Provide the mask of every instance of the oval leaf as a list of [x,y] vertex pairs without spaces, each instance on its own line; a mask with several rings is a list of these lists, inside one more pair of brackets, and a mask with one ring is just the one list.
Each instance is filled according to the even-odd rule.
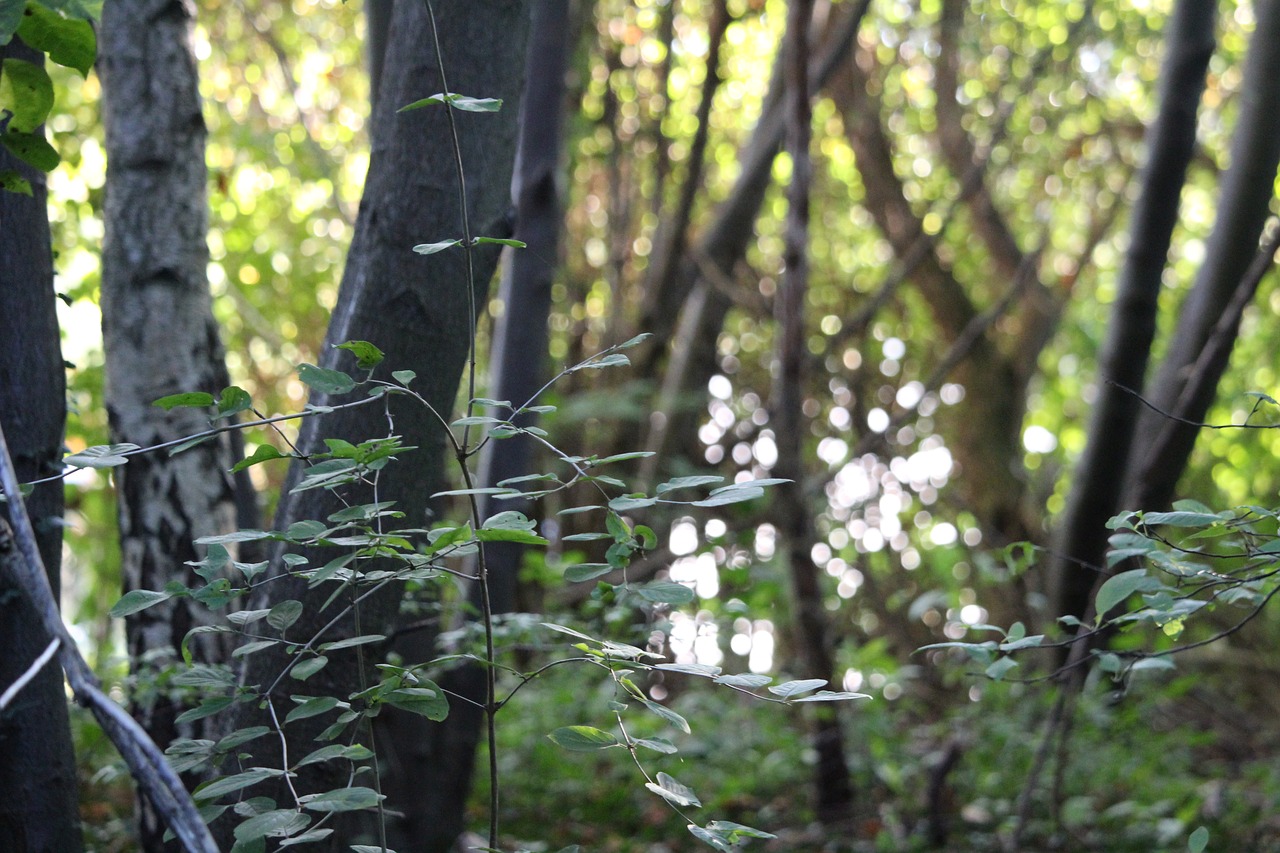
[[546,736],[561,747],[571,751],[588,752],[619,746],[619,741],[611,733],[585,725],[560,727]]
[[133,590],[123,596],[111,609],[110,616],[114,618],[121,618],[139,612],[166,600],[172,597],[170,593],[161,591],[141,590]]

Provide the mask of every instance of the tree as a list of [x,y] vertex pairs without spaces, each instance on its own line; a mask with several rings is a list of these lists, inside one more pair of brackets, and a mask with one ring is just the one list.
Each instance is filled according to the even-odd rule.
[[1094,582],[1093,573],[1102,565],[1108,534],[1105,523],[1122,508],[1118,474],[1125,471],[1141,415],[1139,398],[1134,392],[1144,386],[1147,363],[1156,331],[1157,303],[1169,248],[1178,219],[1178,202],[1195,145],[1196,116],[1214,43],[1215,8],[1206,4],[1179,2],[1166,34],[1160,112],[1150,132],[1149,159],[1142,178],[1142,191],[1131,217],[1130,245],[1100,365],[1102,380],[1089,431],[1090,439],[1079,465],[1068,508],[1059,523],[1055,550],[1059,587],[1058,610],[1083,617]]
[[[492,2],[480,10],[449,5],[433,18],[425,5],[404,3],[395,7],[376,109],[370,170],[339,297],[319,367],[353,369],[354,357],[335,346],[349,340],[370,340],[385,353],[387,365],[416,372],[414,387],[436,412],[450,412],[470,349],[475,310],[484,304],[500,247],[491,245],[416,256],[411,247],[427,241],[506,235],[521,81],[510,69],[522,67],[527,27],[527,8],[519,2]],[[424,410],[393,401],[389,409],[396,433],[418,445],[379,479],[379,500],[392,500],[411,520],[423,519],[444,476],[444,438],[439,422]],[[308,420],[296,444],[303,455],[320,452],[323,438],[357,442],[386,433],[387,413],[366,407],[323,414]],[[413,758],[416,745],[390,756],[388,791],[402,792],[406,809],[415,809],[411,797],[449,785],[454,767],[433,767],[440,781],[426,785]],[[399,608],[401,591],[393,587],[359,608],[359,631],[350,619],[324,634],[329,641],[369,633],[390,633]],[[290,598],[306,603],[298,634],[317,635],[331,617],[320,610],[328,591],[307,591],[305,582],[290,580],[268,586],[270,599],[255,603],[259,607]],[[283,530],[298,520],[326,517],[341,507],[329,492],[313,490],[288,494],[278,509],[276,527]],[[339,654],[307,684],[313,695],[351,693],[360,682],[358,653]],[[456,117],[441,107],[399,112],[407,104],[445,91],[501,100],[505,108],[496,115],[459,113]],[[263,653],[247,659],[245,684],[267,686],[291,662],[281,654]],[[439,56],[434,45],[467,45],[467,51]],[[462,163],[455,163],[452,128],[456,120]],[[289,485],[297,485],[306,467],[300,463],[291,470]],[[316,734],[299,726],[301,743]],[[294,689],[286,682],[280,686],[281,698]],[[311,403],[323,406],[327,397],[318,393]],[[458,178],[465,168],[466,184],[460,188]],[[444,67],[448,88],[439,75]]]
[[[0,171],[15,170],[30,187],[27,194],[0,189],[0,357],[0,426],[12,439],[13,463],[24,482],[46,479],[60,472],[66,411],[64,365],[59,345],[47,203],[47,186],[43,174],[0,149]],[[76,851],[83,849],[77,808],[75,768],[62,673],[56,666],[46,666],[3,713],[3,733],[0,737],[0,847],[12,850]],[[35,605],[24,592],[20,579],[6,571],[0,577],[4,589],[0,633],[6,652],[0,668],[0,685],[12,685],[40,655],[48,641]],[[41,555],[54,591],[60,587],[63,493],[59,479],[37,484],[25,503],[35,523]],[[7,75],[15,61],[43,68],[43,56],[16,39],[0,49]],[[7,522],[0,519],[5,552],[15,547]]]
[[[146,447],[171,443],[207,429],[210,407],[157,407],[154,401],[183,392],[219,395],[230,385],[208,288],[206,136],[191,40],[191,9],[179,1],[162,8],[125,0],[107,5],[101,27],[100,62],[108,165],[101,289],[108,406],[114,442]],[[190,583],[197,577],[191,566],[206,556],[194,540],[256,525],[254,497],[246,475],[240,475],[239,513],[235,483],[229,472],[242,453],[242,444],[227,433],[177,455],[156,453],[140,455],[116,473],[124,590],[156,590],[175,580]],[[180,725],[175,721],[185,704],[166,676],[192,628],[215,623],[207,606],[193,599],[179,597],[126,618],[135,689],[133,713],[162,749],[179,737],[207,737],[208,720]],[[146,850],[161,850],[165,827],[145,800],[141,806],[141,843]],[[202,658],[214,662],[227,661],[231,650],[224,635],[208,634],[196,639]],[[242,391],[222,398],[218,417],[233,417],[248,404]]]

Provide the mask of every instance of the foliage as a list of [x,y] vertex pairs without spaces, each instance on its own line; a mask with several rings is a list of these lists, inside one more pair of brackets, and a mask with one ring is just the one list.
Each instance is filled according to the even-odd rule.
[[[303,603],[289,598],[259,610],[229,609],[225,624],[199,626],[190,631],[181,651],[187,665],[170,680],[197,697],[178,721],[203,719],[246,701],[265,703],[273,725],[233,730],[219,740],[177,740],[167,750],[179,770],[199,771],[211,762],[221,775],[194,791],[210,821],[232,806],[216,802],[229,795],[236,799],[235,812],[246,819],[236,827],[237,849],[251,850],[265,838],[280,838],[290,845],[321,840],[334,830],[324,825],[329,815],[381,806],[377,789],[354,783],[376,755],[357,740],[368,737],[367,723],[388,705],[441,721],[448,713],[447,697],[427,674],[441,662],[376,663],[382,679],[348,696],[308,695],[304,683],[326,666],[332,653],[384,643],[384,635],[362,635],[331,640],[322,633],[302,638],[289,633],[303,611]],[[176,581],[162,590],[132,590],[111,611],[119,619],[177,596],[190,597],[217,611],[249,599],[255,585],[276,580],[264,575],[267,563],[238,563],[229,550],[241,542],[281,542],[288,575],[305,579],[310,587],[333,588],[325,608],[336,603],[329,626],[336,625],[373,592],[391,583],[424,582],[457,575],[484,584],[483,543],[549,544],[522,513],[507,510],[481,520],[474,512],[464,524],[440,524],[428,529],[391,526],[404,517],[391,502],[355,503],[366,487],[376,494],[377,474],[398,455],[415,450],[395,434],[357,444],[326,438],[328,452],[310,455],[294,492],[320,488],[341,495],[346,508],[323,519],[298,520],[285,531],[244,530],[200,539],[209,556],[192,566],[205,584],[191,589]],[[490,698],[489,713],[497,713],[529,681],[558,664],[577,661],[603,669],[615,687],[609,707],[619,734],[582,724],[558,727],[547,736],[557,745],[578,753],[620,748],[629,753],[646,780],[645,786],[680,814],[702,804],[692,790],[664,772],[649,775],[640,750],[669,754],[678,750],[666,737],[633,737],[621,714],[640,706],[687,735],[690,726],[680,714],[651,699],[636,682],[637,673],[674,673],[706,679],[759,699],[787,704],[867,698],[852,692],[823,690],[824,680],[794,680],[774,685],[770,676],[723,674],[719,667],[661,662],[664,656],[627,643],[601,639],[555,623],[541,626],[572,638],[577,657],[556,659],[524,675],[493,657],[492,614],[485,613],[486,667],[507,669],[516,679],[505,699]],[[620,605],[647,612],[690,601],[689,587],[661,580],[633,584],[625,575],[633,557],[657,545],[652,529],[628,522],[626,515],[657,504],[716,507],[756,500],[773,481],[749,481],[718,487],[703,498],[673,499],[672,493],[719,483],[721,477],[683,477],[658,485],[653,498],[637,492],[609,498],[622,482],[597,470],[617,460],[559,455],[565,474],[530,475],[495,487],[452,489],[434,497],[537,498],[590,484],[605,503],[574,506],[563,513],[603,512],[607,532],[576,537],[611,540],[605,563],[572,565],[564,571],[567,582],[589,581],[619,569],[622,583],[599,583],[599,593]],[[393,396],[405,396],[427,405],[412,389],[412,373],[393,372],[394,382],[373,378],[384,356],[372,343],[355,341],[340,346],[354,351],[367,374],[361,380],[337,371],[301,364],[299,379],[328,398],[365,394],[321,409],[383,403]],[[292,659],[272,685],[239,685],[227,663],[195,661],[187,642],[205,632],[237,635],[236,660],[282,644]],[[338,713],[317,739],[326,745],[282,768],[254,766],[248,744],[266,735],[282,738],[290,722]],[[243,796],[245,791],[267,780],[287,778],[296,768],[327,760],[350,763],[352,784],[332,791],[298,792],[291,783],[292,803]],[[465,442],[473,427],[483,427],[486,442],[523,434],[542,439],[546,431],[513,422],[537,403],[536,397],[521,405],[488,400],[474,402],[510,412],[508,417],[466,416],[452,421],[450,439],[461,465],[475,450]],[[111,445],[89,448],[64,460],[68,469],[126,465],[128,454],[166,449]],[[217,402],[210,394],[184,393],[156,400],[156,406],[214,408],[214,424],[232,410],[249,407],[232,388]],[[714,848],[728,850],[738,838],[772,836],[736,823],[715,821],[689,825],[691,833]],[[566,369],[561,375],[630,363],[622,351],[642,342],[639,337]],[[275,708],[272,690],[287,677],[300,683],[292,708]],[[305,548],[335,548],[335,556],[320,566],[298,552]],[[218,427],[171,445],[178,453],[230,427]],[[244,466],[295,455],[274,452],[245,459]],[[465,557],[477,557],[478,568],[461,570],[451,567]],[[273,427],[284,416],[247,423],[243,427]]]
[[[938,742],[919,733],[973,724],[973,742],[951,780],[964,801],[1004,816],[1016,807],[1017,769],[1007,758],[1043,710],[1012,689],[933,668],[948,652],[909,653],[927,644],[963,643],[964,668],[1012,681],[1042,674],[1043,647],[1072,637],[1045,606],[1037,552],[1006,550],[990,516],[962,496],[961,484],[984,473],[960,462],[958,426],[983,399],[982,383],[931,382],[945,352],[925,298],[905,286],[890,294],[862,331],[854,324],[898,259],[872,217],[873,203],[835,102],[824,97],[815,106],[817,175],[810,341],[816,371],[808,394],[810,483],[821,536],[813,558],[830,575],[823,593],[836,625],[843,686],[887,700],[859,706],[856,766],[891,849],[906,849]],[[989,170],[996,199],[1025,249],[1045,241],[1042,276],[1065,306],[1047,346],[1024,367],[1031,378],[1012,458],[1041,534],[1062,504],[1094,391],[1095,355],[1124,247],[1125,201],[1151,114],[1165,4],[1097,3],[974,3],[959,47],[966,125],[981,142],[1004,100],[1017,104]],[[299,410],[307,388],[292,371],[315,357],[367,160],[357,19],[351,4],[325,3],[303,15],[296,6],[213,3],[198,32],[214,185],[211,281],[235,380],[266,412]],[[1201,528],[1169,528],[1160,542],[1144,516],[1130,516],[1114,532],[1153,562],[1111,586],[1105,599],[1142,580],[1109,623],[1120,630],[1106,664],[1137,690],[1112,708],[1126,736],[1109,742],[1101,710],[1079,714],[1072,747],[1094,757],[1060,815],[1085,838],[1131,838],[1135,847],[1180,849],[1200,821],[1211,829],[1210,849],[1265,847],[1272,743],[1259,733],[1256,756],[1230,753],[1228,712],[1207,714],[1202,690],[1244,710],[1240,727],[1269,732],[1274,714],[1240,694],[1275,645],[1275,619],[1264,612],[1231,637],[1225,658],[1255,661],[1223,669],[1189,653],[1199,691],[1157,670],[1169,650],[1225,631],[1273,587],[1240,572],[1267,536],[1267,515],[1213,512]],[[553,360],[570,365],[633,334],[664,220],[690,164],[710,5],[700,2],[673,4],[606,1],[586,6],[576,51],[569,147],[565,273],[554,283]],[[692,424],[699,437],[667,447],[649,481],[632,478],[645,459],[619,459],[598,473],[628,482],[654,504],[634,511],[659,549],[675,543],[673,573],[693,596],[646,626],[693,663],[693,643],[736,673],[768,645],[770,673],[792,661],[777,535],[760,500],[695,511],[667,502],[654,486],[714,469],[726,481],[770,478],[770,305],[781,253],[781,199],[770,189],[745,260],[734,270],[731,308],[714,331],[715,365],[693,377],[666,415]],[[96,83],[50,67],[58,99],[48,130],[64,162],[52,176],[62,292],[68,296],[77,420],[67,442],[74,452],[106,443],[100,357],[84,327],[96,320],[95,211],[103,180],[92,112]],[[938,146],[937,3],[880,3],[862,36],[904,194],[920,219],[936,225],[960,182]],[[752,121],[767,96],[766,60],[781,37],[782,2],[733,2],[703,184],[695,204],[693,237],[732,190]],[[589,582],[562,584],[566,569],[587,577],[636,543],[617,541],[596,515],[556,515],[573,504],[559,490],[545,496],[535,522],[552,547],[529,558],[529,596],[590,637],[620,636],[637,618]],[[1247,5],[1227,2],[1163,300],[1176,308],[1203,252],[1241,88],[1239,68],[1252,22]],[[638,446],[661,376],[642,365],[639,372],[580,370],[547,391],[543,441],[580,460],[606,459]],[[70,489],[71,527],[70,616],[111,660],[106,611],[117,582],[110,535],[110,494],[105,470],[84,469]],[[1274,429],[1206,434],[1184,479],[1183,493],[1212,508],[1268,503],[1278,484]],[[1245,392],[1274,387],[1273,287],[1250,314],[1211,420],[1242,422],[1256,403]],[[939,252],[984,308],[998,301],[1006,279],[994,274],[973,213],[962,206],[941,233]],[[503,752],[537,740],[546,777],[564,768],[545,732],[575,724],[610,729],[607,717],[560,719],[542,705],[539,678],[505,726]],[[624,812],[623,796],[589,777],[558,790],[597,828]],[[730,763],[694,786],[711,810],[717,789],[748,785]],[[700,737],[712,737],[680,703],[698,703],[703,679],[681,676],[674,706]],[[269,432],[250,434],[250,459],[268,460],[288,448]],[[999,822],[966,821],[973,848],[993,847]],[[531,803],[541,781],[508,774],[522,763],[504,757],[504,777]],[[1160,724],[1172,716],[1214,730],[1214,743],[1188,742],[1188,729]],[[1159,569],[1193,565],[1234,579],[1201,583]],[[791,821],[800,806],[784,796],[757,826]],[[1040,49],[1055,60],[1028,92],[1019,88]],[[1226,817],[1213,817],[1214,770],[1226,783]],[[1042,800],[1032,818],[1047,839],[1056,802]],[[250,467],[259,487],[278,483],[283,465]],[[1063,40],[1084,5],[1093,21],[1074,44]],[[1152,828],[1173,814],[1181,825],[1172,842]],[[778,722],[777,741],[798,754],[794,731]],[[616,746],[593,757],[627,773]],[[602,669],[597,688],[612,697],[616,682]],[[778,184],[789,174],[785,157],[774,166]],[[635,602],[647,576],[621,597]],[[579,698],[563,687],[553,701]]]

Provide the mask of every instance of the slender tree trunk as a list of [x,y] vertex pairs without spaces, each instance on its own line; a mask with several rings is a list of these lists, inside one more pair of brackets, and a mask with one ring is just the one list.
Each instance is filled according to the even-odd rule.
[[[119,0],[106,6],[99,34],[108,169],[105,197],[102,298],[108,410],[113,441],[149,446],[208,429],[209,410],[180,408],[168,413],[152,405],[158,397],[200,390],[217,396],[229,383],[208,287],[206,136],[191,38],[193,8],[182,0]],[[238,444],[228,435],[174,456],[148,453],[115,470],[124,589],[162,589],[172,580],[195,586],[200,580],[184,564],[202,559],[204,549],[193,544],[198,537],[228,533],[238,525],[235,479],[227,472],[236,461]],[[126,619],[126,637],[139,689],[132,698],[132,712],[161,749],[177,738],[211,737],[210,720],[179,725],[175,719],[185,706],[181,696],[167,694],[156,680],[174,660],[189,629],[217,621],[208,608],[189,598],[175,598]],[[145,850],[163,850],[164,825],[145,800],[141,804],[140,846]],[[220,634],[205,634],[193,646],[201,660],[220,663],[230,652]]]
[[[779,448],[775,475],[791,481],[779,486],[774,500],[784,538],[793,599],[794,623],[802,677],[831,680],[835,673],[819,569],[810,556],[817,535],[805,490],[805,441],[810,425],[802,410],[805,394],[806,366],[810,360],[806,345],[805,310],[809,273],[808,254],[810,191],[813,169],[810,151],[812,114],[807,72],[809,48],[808,25],[812,15],[812,0],[791,0],[784,48],[787,89],[786,149],[791,159],[791,180],[787,192],[788,210],[785,226],[784,270],[776,306],[777,338],[771,419]],[[853,806],[853,790],[844,752],[844,740],[837,712],[832,707],[815,709],[812,718],[814,747],[818,757],[815,778],[817,811],[820,819],[827,822],[849,817]]]
[[[1246,279],[1246,272],[1255,256],[1274,193],[1273,189],[1280,157],[1280,0],[1262,0],[1254,5],[1257,22],[1244,69],[1239,116],[1232,140],[1229,169],[1223,179],[1217,219],[1206,248],[1206,256],[1169,339],[1169,349],[1150,388],[1150,400],[1159,408],[1194,422],[1202,421],[1215,396],[1218,381],[1227,363],[1222,359],[1211,382],[1205,376],[1184,400],[1188,379],[1223,314]],[[1135,509],[1159,509],[1171,501],[1199,430],[1147,410],[1140,415],[1139,434],[1155,439],[1134,449],[1131,474],[1124,492],[1126,506]]]
[[[356,371],[351,355],[332,347],[347,340],[369,340],[385,352],[385,370],[415,370],[414,390],[446,417],[453,407],[476,319],[470,306],[483,307],[499,254],[493,245],[475,249],[474,277],[469,279],[461,248],[426,256],[413,253],[413,245],[464,236],[449,117],[441,106],[398,114],[399,107],[444,91],[427,6],[418,0],[395,3],[375,116],[370,166],[351,249],[320,366]],[[437,3],[435,10],[449,92],[504,100],[499,114],[455,112],[466,182],[471,230],[475,236],[509,237],[510,193],[528,22],[528,4],[514,0],[490,0],[474,3]],[[305,454],[323,449],[322,439],[339,438],[355,443],[388,435],[388,424],[418,450],[404,454],[380,473],[376,500],[393,500],[413,527],[428,519],[428,499],[444,482],[444,433],[427,411],[398,397],[389,401],[389,413],[373,406],[333,411],[305,421],[297,443]],[[438,796],[457,767],[418,765],[414,754],[382,752],[390,809],[417,808],[402,797]],[[313,637],[329,622],[334,612],[320,609],[332,588],[308,589],[305,581],[283,580],[268,585],[256,608],[283,599],[301,600],[306,608],[290,635]],[[402,588],[395,586],[365,600],[359,608],[359,627],[350,616],[324,633],[325,641],[360,634],[390,634],[399,609]],[[306,682],[307,695],[347,696],[360,688],[363,657],[353,650],[329,655],[329,664]],[[280,530],[301,519],[323,519],[342,506],[333,494],[322,489],[289,494],[304,466],[294,465],[275,522]],[[247,659],[243,681],[265,689],[289,662],[281,655],[265,651]],[[347,784],[337,767],[308,766],[293,784],[302,792]],[[318,728],[301,721],[290,725],[291,755],[305,755]],[[281,708],[293,707],[286,696],[299,690],[296,682],[282,684],[274,697]],[[396,714],[384,711],[378,724],[395,725]],[[376,499],[366,493],[352,493],[355,503]],[[333,551],[311,555],[327,562]],[[312,403],[326,403],[324,395],[313,394]],[[264,764],[278,763],[279,756],[260,759]]]
[[1157,305],[1172,235],[1178,220],[1180,195],[1195,144],[1197,111],[1205,84],[1205,76],[1215,43],[1216,5],[1195,0],[1180,0],[1169,23],[1162,74],[1160,111],[1148,137],[1148,162],[1143,173],[1141,193],[1131,216],[1131,233],[1128,254],[1121,275],[1099,367],[1099,379],[1085,451],[1077,466],[1066,509],[1055,536],[1053,576],[1057,587],[1057,613],[1083,617],[1103,563],[1109,533],[1105,522],[1120,509],[1120,488],[1141,411],[1136,393],[1142,390],[1156,327]]
[[[18,477],[25,481],[56,475],[61,469],[65,415],[65,380],[56,311],[45,177],[0,150],[0,170],[15,169],[31,184],[32,197],[0,190],[0,425],[9,439]],[[75,853],[82,849],[76,794],[76,772],[62,671],[55,663],[47,666],[0,715],[0,850]],[[11,685],[36,660],[49,640],[38,615],[15,577],[0,572],[0,685]],[[59,480],[36,487],[26,502],[54,594],[58,595],[62,536],[63,486]],[[0,49],[0,60],[13,59],[40,64],[44,58],[15,39]]]
[[[516,209],[515,237],[527,247],[510,251],[502,270],[498,292],[503,311],[495,320],[489,363],[492,375],[487,396],[521,406],[546,382],[548,322],[562,226],[562,205],[557,181],[561,173],[566,63],[570,51],[569,0],[541,0],[533,9],[512,194]],[[393,846],[406,853],[445,853],[465,828],[465,807],[472,785],[476,751],[483,723],[486,682],[482,668],[465,664],[447,672],[439,681],[441,688],[470,701],[453,702],[449,718],[438,724],[404,713],[388,720],[391,749],[405,764],[423,768],[437,783],[426,797],[421,773],[407,772],[393,778],[405,790],[389,793],[402,802],[406,813],[396,830],[403,835]],[[519,568],[525,548],[514,543],[489,543],[484,546],[491,608],[496,615],[515,611]],[[478,485],[487,486],[531,472],[537,446],[526,436],[488,442],[480,457]],[[493,508],[532,513],[530,501],[505,501],[495,508],[484,498],[480,499],[481,516],[488,516]],[[417,657],[430,656],[432,636],[426,631],[409,638]],[[472,584],[468,600],[478,614],[482,606],[478,585]],[[536,425],[536,415],[524,415],[515,421],[523,426]],[[403,655],[409,647],[407,641],[397,647]]]

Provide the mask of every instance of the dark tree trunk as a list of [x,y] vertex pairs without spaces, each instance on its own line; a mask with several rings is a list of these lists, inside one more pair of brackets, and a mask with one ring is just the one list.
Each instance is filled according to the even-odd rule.
[[1084,454],[1079,461],[1066,509],[1055,536],[1053,577],[1057,588],[1057,613],[1084,616],[1091,591],[1100,575],[1109,533],[1105,522],[1119,510],[1121,485],[1140,412],[1140,402],[1134,393],[1142,390],[1156,326],[1157,302],[1174,228],[1178,221],[1180,195],[1195,144],[1197,111],[1205,84],[1205,76],[1215,43],[1216,5],[1195,0],[1180,0],[1168,27],[1162,76],[1160,111],[1149,133],[1148,162],[1143,173],[1141,194],[1131,215],[1131,238],[1100,362],[1097,393]]
[[[56,312],[45,177],[0,150],[0,170],[14,169],[31,184],[32,197],[0,190],[0,424],[9,440],[18,477],[25,482],[60,472],[65,418],[65,377]],[[74,853],[82,849],[76,794],[76,772],[62,671],[56,663],[48,664],[0,715],[0,850]],[[49,639],[38,615],[14,576],[0,573],[0,686],[14,683],[44,650]],[[26,504],[55,596],[58,592],[62,536],[63,490],[61,480],[35,487]],[[0,49],[0,60],[15,59],[40,64],[44,57],[15,40]]]
[[[489,362],[492,375],[487,396],[519,406],[530,399],[546,381],[548,321],[562,222],[562,207],[558,185],[561,163],[566,66],[569,50],[569,0],[543,0],[534,6],[526,64],[526,83],[520,111],[520,131],[512,194],[516,209],[515,238],[525,243],[527,248],[512,250],[503,268],[498,291],[503,310],[495,321]],[[393,846],[407,853],[445,853],[462,831],[484,717],[482,708],[464,701],[453,703],[448,720],[437,724],[403,713],[389,720],[392,750],[403,760],[423,768],[434,783],[424,787],[421,773],[406,772],[393,780],[406,789],[388,792],[401,801],[406,814],[396,827],[401,836]],[[515,611],[519,567],[525,549],[514,543],[488,543],[484,547],[491,611],[496,615]],[[537,446],[526,436],[489,442],[482,453],[477,482],[484,487],[531,472]],[[486,680],[480,667],[465,664],[444,674],[440,687],[481,705],[485,702]],[[533,512],[528,501],[504,501],[491,509]],[[430,654],[430,632],[423,632],[413,640],[419,654]],[[469,601],[477,614],[482,606],[478,585],[472,584]],[[537,416],[525,415],[515,421],[523,426],[534,426]],[[490,500],[480,499],[481,516],[490,515]]]
[[[332,347],[347,340],[368,340],[386,354],[385,370],[415,370],[414,390],[446,417],[452,409],[476,320],[470,306],[484,306],[499,252],[493,245],[475,249],[474,277],[469,280],[462,248],[425,256],[412,252],[415,244],[463,237],[452,137],[446,111],[439,106],[397,114],[403,105],[444,91],[426,4],[406,1],[395,4],[376,111],[369,173],[339,296],[320,361],[322,367],[356,370],[352,356]],[[510,194],[529,7],[518,0],[493,0],[481,3],[435,5],[449,92],[503,99],[504,105],[498,114],[455,112],[473,235],[509,237]],[[444,480],[444,433],[425,409],[398,396],[388,405],[395,432],[420,449],[404,454],[380,473],[377,500],[393,500],[415,528],[426,520],[428,500]],[[388,414],[378,406],[328,412],[305,422],[297,444],[304,453],[323,449],[322,438],[340,438],[355,443],[388,435]],[[412,808],[401,796],[438,796],[457,766],[420,766],[414,755],[383,752],[391,809]],[[305,580],[270,583],[257,607],[292,597],[305,603],[304,615],[289,631],[299,637],[314,637],[334,614],[319,608],[333,589],[308,590]],[[324,519],[342,505],[323,488],[289,495],[288,487],[298,482],[303,466],[293,466],[276,520],[279,530],[301,519]],[[306,682],[306,694],[346,697],[360,685],[360,660],[354,652],[331,655],[329,665]],[[390,633],[399,608],[401,587],[390,587],[361,603],[358,634]],[[283,656],[263,652],[246,661],[244,682],[266,688],[288,663]],[[320,766],[293,783],[301,790],[326,789],[346,784],[345,772]],[[303,721],[289,726],[298,756],[309,751],[316,728]],[[350,616],[323,634],[327,641],[353,635],[357,627]],[[282,684],[274,698],[283,708],[293,707],[286,695],[298,692],[297,682]],[[368,493],[350,493],[355,503],[374,499]],[[378,722],[394,721],[396,714],[384,713]],[[313,395],[312,403],[325,403],[324,395]],[[328,560],[334,553],[312,555]]]
[[[771,413],[779,455],[773,474],[791,481],[778,486],[774,504],[785,543],[794,612],[792,629],[800,659],[801,677],[832,680],[835,668],[819,569],[810,556],[817,536],[812,511],[805,493],[805,437],[810,434],[810,423],[803,413],[808,359],[805,310],[808,287],[809,209],[813,167],[810,151],[812,113],[807,71],[812,0],[791,0],[784,48],[786,85],[786,147],[791,159],[791,181],[787,191],[788,211],[785,224],[784,269],[775,309],[777,339]],[[844,740],[835,706],[815,709],[812,715],[813,742],[817,757],[814,782],[818,817],[826,823],[852,816],[853,790],[844,751]]]
[[[1194,422],[1202,421],[1216,394],[1217,381],[1226,367],[1225,357],[1213,368],[1216,375],[1202,378],[1189,390],[1187,383],[1218,322],[1247,278],[1245,273],[1253,261],[1274,194],[1274,183],[1280,158],[1280,1],[1264,0],[1255,4],[1256,26],[1245,65],[1239,114],[1230,152],[1230,166],[1223,179],[1217,219],[1206,248],[1206,256],[1169,339],[1169,349],[1150,388],[1149,399],[1160,409]],[[1142,411],[1137,432],[1153,439],[1134,449],[1130,477],[1124,490],[1125,508],[1159,510],[1170,502],[1199,432],[1195,426],[1175,422],[1150,410]]]

